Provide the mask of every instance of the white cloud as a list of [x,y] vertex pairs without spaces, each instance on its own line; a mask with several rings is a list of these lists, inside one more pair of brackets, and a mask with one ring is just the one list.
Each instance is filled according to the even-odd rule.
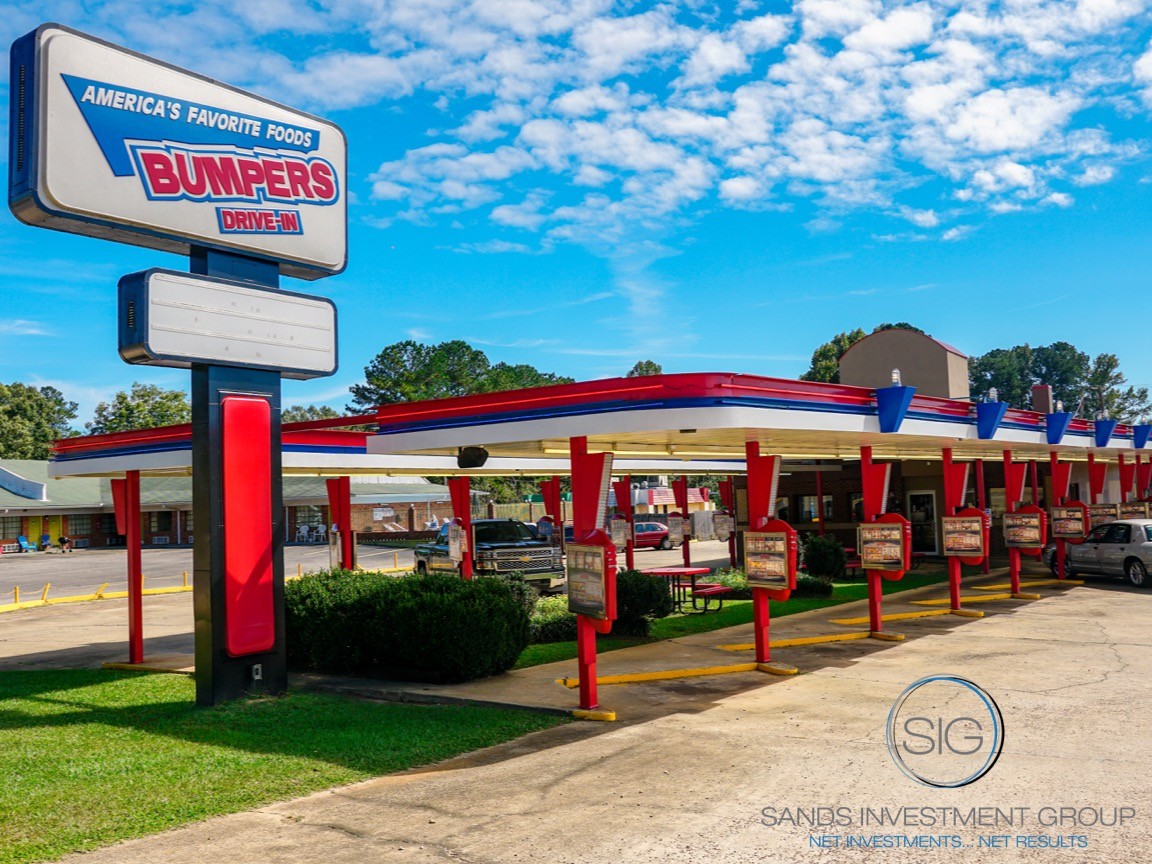
[[0,334],[16,336],[48,336],[53,335],[51,330],[43,323],[31,320],[21,319],[12,319],[5,321],[0,321]]
[[[367,179],[366,224],[470,222],[490,217],[489,225],[607,246],[659,232],[696,206],[740,207],[810,198],[802,218],[811,225],[836,224],[848,210],[867,210],[931,229],[950,219],[1061,203],[1074,188],[1113,181],[1119,164],[1143,157],[1142,132],[1117,142],[1115,114],[1152,110],[1152,12],[1144,0],[951,0],[947,3],[883,0],[795,0],[787,14],[763,14],[766,4],[739,0],[734,9],[705,4],[617,3],[612,0],[334,0],[303,4],[274,0],[241,8],[229,0],[157,0],[147,16],[124,15],[124,1],[87,5],[90,29],[169,59],[322,111],[379,105],[381,142],[356,142],[361,153],[380,145],[379,166]],[[436,127],[399,155],[388,130],[409,120],[410,98],[436,108]],[[548,197],[531,198],[531,189],[550,189]]]

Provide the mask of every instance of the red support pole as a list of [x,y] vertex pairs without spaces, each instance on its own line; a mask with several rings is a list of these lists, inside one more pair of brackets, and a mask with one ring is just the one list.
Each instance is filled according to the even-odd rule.
[[1030,460],[1031,502],[1033,506],[1038,506],[1039,502],[1038,487],[1038,472],[1036,460]]
[[1013,595],[1020,594],[1020,588],[1021,554],[1018,548],[1009,548],[1008,552],[1009,556],[1010,578],[1011,586],[1010,590]]
[[756,663],[767,663],[770,659],[770,641],[769,637],[770,617],[769,599],[766,589],[754,588],[752,592],[754,619],[754,636]]
[[473,538],[471,528],[471,506],[470,477],[464,476],[447,478],[454,518],[458,520],[466,538],[465,547],[460,565],[460,574],[463,580],[471,580],[473,576]]
[[[976,480],[977,508],[984,512],[987,507],[986,500],[985,481],[984,462],[981,458],[976,461]],[[986,555],[981,566],[984,574],[990,574],[990,555]],[[990,553],[990,532],[986,528],[985,533],[985,547]]]
[[[689,510],[687,476],[683,475],[673,481],[673,489],[676,508],[680,511],[683,521],[691,524]],[[683,566],[691,568],[690,539],[691,527],[685,532],[682,541],[682,552]]]
[[354,565],[354,545],[352,541],[350,476],[342,476],[327,479],[326,483],[329,505],[329,520],[339,531],[339,545],[340,567],[350,571]]
[[1094,504],[1098,503],[1098,497],[1096,489],[1095,476],[1096,472],[1095,467],[1095,454],[1089,451],[1088,458],[1089,480],[1089,488],[1090,498],[1089,503]]
[[881,602],[882,598],[882,578],[876,570],[867,570],[867,576],[870,630],[874,633],[882,632],[883,627]]
[[142,596],[143,584],[141,542],[140,480],[139,471],[127,471],[125,479],[125,504],[127,560],[129,630],[129,662],[133,664],[142,663],[144,658]]
[[[577,614],[577,638],[580,709],[591,710],[599,708],[596,675],[596,643],[597,631],[595,619]],[[588,454],[586,437],[573,437],[570,441],[573,499],[573,536],[577,540],[598,526],[584,523],[585,508],[582,502],[576,502],[576,491],[584,485],[578,481],[577,473],[587,470],[586,458]]]
[[624,475],[619,482],[613,484],[616,500],[617,512],[626,518],[628,529],[628,536],[625,548],[626,569],[635,570],[634,554],[635,550],[634,539],[634,519],[632,499],[631,480],[630,475]]
[[[953,469],[953,453],[952,448],[942,448],[942,467],[945,505],[943,511],[944,515],[951,516],[955,513],[954,506],[959,497],[958,492],[963,490],[955,489],[955,479]],[[961,609],[960,590],[960,583],[962,574],[961,563],[959,559],[955,557],[947,558],[949,585],[950,607],[954,612]]]
[[823,494],[822,471],[815,472],[816,486],[817,511],[818,529],[818,534],[822,536],[825,534],[825,520]]

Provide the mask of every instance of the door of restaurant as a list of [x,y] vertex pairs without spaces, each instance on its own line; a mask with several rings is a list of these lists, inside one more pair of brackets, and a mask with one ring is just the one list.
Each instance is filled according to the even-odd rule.
[[907,493],[907,507],[908,517],[911,523],[912,543],[912,551],[936,555],[938,551],[936,493],[932,490],[912,490]]

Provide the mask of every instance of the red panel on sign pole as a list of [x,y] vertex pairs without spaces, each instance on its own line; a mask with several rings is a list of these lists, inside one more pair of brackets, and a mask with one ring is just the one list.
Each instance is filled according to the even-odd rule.
[[271,487],[271,407],[267,399],[251,396],[227,396],[222,399],[224,551],[225,567],[226,650],[233,657],[272,651],[275,644],[275,622],[273,590]]

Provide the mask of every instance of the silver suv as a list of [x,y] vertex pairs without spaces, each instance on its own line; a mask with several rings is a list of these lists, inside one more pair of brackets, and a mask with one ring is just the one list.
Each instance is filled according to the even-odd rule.
[[[1152,519],[1124,519],[1101,525],[1091,531],[1082,544],[1066,544],[1066,576],[1070,577],[1079,573],[1088,573],[1121,576],[1136,587],[1150,587],[1149,571],[1152,567]],[[1054,544],[1049,544],[1043,551],[1044,560],[1055,574],[1058,570]]]

